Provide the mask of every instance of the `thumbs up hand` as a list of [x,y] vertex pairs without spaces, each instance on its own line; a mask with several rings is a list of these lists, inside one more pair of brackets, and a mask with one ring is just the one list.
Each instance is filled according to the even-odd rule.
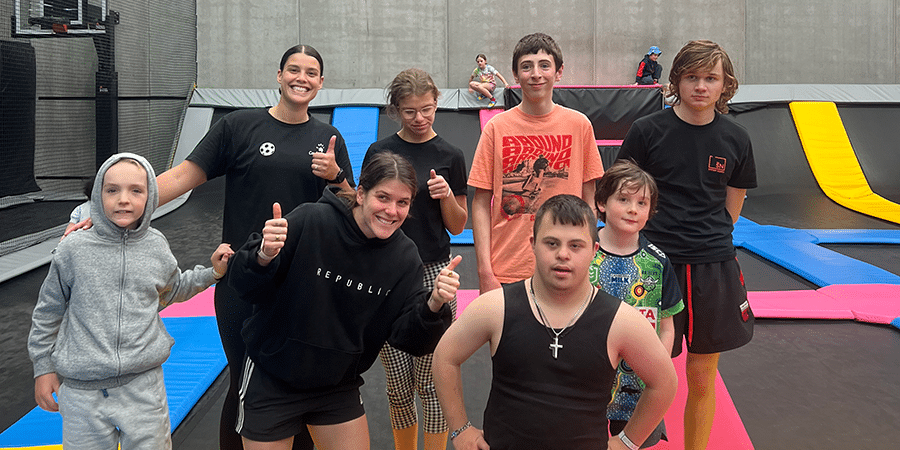
[[287,236],[288,226],[287,220],[283,218],[280,203],[273,203],[272,212],[273,218],[266,221],[262,231],[263,239],[262,245],[257,255],[260,260],[267,262],[279,254],[284,245],[284,242]]
[[320,152],[312,152],[312,159],[311,168],[313,174],[327,181],[336,179],[341,168],[336,164],[334,147],[335,149],[336,136],[331,136],[327,150],[324,153]]
[[459,275],[454,270],[462,260],[462,255],[456,255],[450,262],[448,266],[441,270],[435,280],[435,287],[431,297],[428,303],[433,312],[437,312],[443,304],[453,300],[460,285],[460,279]]
[[445,198],[451,198],[453,195],[452,191],[443,176],[437,174],[433,168],[430,172],[430,178],[427,182],[430,196],[433,199],[439,200]]

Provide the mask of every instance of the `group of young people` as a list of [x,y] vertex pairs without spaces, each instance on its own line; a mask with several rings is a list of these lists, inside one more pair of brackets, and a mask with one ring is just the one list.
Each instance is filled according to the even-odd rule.
[[[362,375],[379,355],[385,370],[395,447],[416,449],[418,425],[414,396],[423,399],[425,449],[443,449],[450,440],[456,449],[571,448],[634,449],[666,437],[662,419],[675,395],[676,377],[670,356],[688,348],[688,403],[685,413],[685,448],[704,448],[711,428],[718,353],[748,343],[754,325],[730,237],[747,189],[755,186],[755,172],[748,133],[723,115],[738,85],[729,58],[721,47],[709,41],[691,41],[676,56],[669,79],[675,106],[636,121],[622,145],[618,162],[604,173],[590,122],[583,114],[552,103],[552,92],[563,73],[562,51],[549,35],[537,33],[522,37],[513,53],[513,74],[522,89],[522,103],[494,117],[483,129],[468,178],[462,151],[435,134],[433,127],[439,91],[425,71],[407,68],[387,88],[388,114],[400,123],[400,131],[370,146],[356,187],[345,145],[337,130],[309,115],[308,106],[324,82],[322,57],[312,47],[299,45],[285,51],[277,75],[281,97],[272,108],[232,112],[214,125],[186,161],[156,177],[144,158],[124,153],[111,157],[96,175],[91,227],[65,238],[57,248],[35,310],[28,350],[35,364],[35,398],[42,408],[63,413],[65,448],[171,448],[160,367],[172,343],[156,313],[158,307],[184,299],[215,282],[215,309],[231,380],[221,417],[220,449],[369,448],[368,426],[360,390]],[[180,272],[162,235],[148,225],[152,209],[219,175],[227,178],[222,242],[211,258],[212,268]],[[451,257],[449,235],[461,232],[467,220],[466,185],[475,188],[471,211],[480,294],[452,326],[461,257]],[[462,394],[461,364],[486,343],[491,349],[493,376],[482,430],[468,420]]]

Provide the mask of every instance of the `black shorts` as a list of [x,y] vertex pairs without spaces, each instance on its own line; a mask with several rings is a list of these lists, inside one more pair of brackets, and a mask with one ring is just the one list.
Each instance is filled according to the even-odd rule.
[[298,390],[281,380],[270,375],[252,361],[249,357],[245,357],[239,394],[239,401],[236,431],[242,436],[255,441],[268,442],[277,441],[300,434],[309,425],[328,425],[344,423],[362,417],[365,412],[358,384],[321,391]]
[[674,316],[675,336],[672,357],[681,354],[684,338],[687,343],[687,348],[690,353],[705,354],[717,353],[737,348],[747,344],[752,338],[755,318],[747,300],[747,294],[740,267],[736,258],[722,262],[698,264],[672,264],[680,285],[685,307],[682,312]]

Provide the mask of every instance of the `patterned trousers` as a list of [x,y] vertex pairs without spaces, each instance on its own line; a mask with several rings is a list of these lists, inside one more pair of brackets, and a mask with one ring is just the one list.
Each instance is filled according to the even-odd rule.
[[[404,429],[416,425],[418,421],[415,403],[415,393],[418,393],[423,405],[424,423],[424,433],[438,434],[447,431],[448,427],[442,413],[435,391],[432,372],[432,354],[416,357],[392,347],[386,343],[379,354],[385,370],[387,394],[390,406],[391,425],[393,429]],[[449,260],[425,264],[424,285],[430,291],[434,289],[434,282],[441,269],[449,264]],[[456,314],[456,297],[449,303],[454,319]]]

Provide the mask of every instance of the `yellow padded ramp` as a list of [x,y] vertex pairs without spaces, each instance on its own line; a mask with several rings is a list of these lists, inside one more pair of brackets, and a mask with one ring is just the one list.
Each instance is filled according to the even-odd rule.
[[874,193],[868,183],[849,140],[835,104],[831,102],[791,102],[790,108],[807,160],[819,186],[830,199],[847,208],[861,213],[900,224],[900,204],[894,203]]

